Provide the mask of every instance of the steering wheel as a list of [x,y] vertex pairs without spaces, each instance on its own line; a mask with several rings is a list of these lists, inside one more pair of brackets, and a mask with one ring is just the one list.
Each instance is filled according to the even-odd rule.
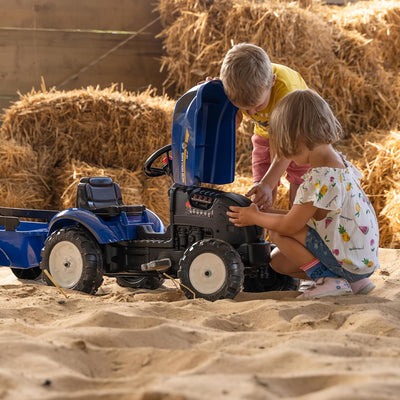
[[[152,177],[156,177],[164,175],[172,176],[172,159],[170,155],[171,149],[171,143],[154,152],[144,163],[144,172],[147,176]],[[159,159],[162,155],[165,155],[162,168],[158,167],[153,167],[153,163]]]

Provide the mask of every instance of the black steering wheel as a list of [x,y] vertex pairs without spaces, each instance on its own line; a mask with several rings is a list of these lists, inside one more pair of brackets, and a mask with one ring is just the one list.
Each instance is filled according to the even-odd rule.
[[[172,159],[170,154],[171,150],[171,143],[154,152],[144,163],[144,172],[147,176],[152,177],[156,177],[164,175],[172,176]],[[159,159],[159,158],[164,155],[163,163],[163,167],[153,167],[153,163]]]

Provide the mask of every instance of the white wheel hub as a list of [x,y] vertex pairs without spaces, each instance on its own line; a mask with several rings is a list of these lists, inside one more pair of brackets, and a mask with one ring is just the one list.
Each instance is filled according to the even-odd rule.
[[82,256],[77,246],[68,241],[63,241],[56,244],[51,251],[49,258],[49,270],[51,275],[55,281],[60,287],[69,288],[73,288],[79,281],[82,275],[83,269],[83,263]]
[[190,265],[189,276],[190,281],[194,289],[204,294],[211,294],[217,292],[225,283],[227,274],[225,265],[222,259],[213,253],[203,253],[196,257]]

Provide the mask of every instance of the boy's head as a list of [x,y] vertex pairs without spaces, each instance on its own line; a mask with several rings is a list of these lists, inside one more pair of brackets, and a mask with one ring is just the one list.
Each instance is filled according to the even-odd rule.
[[261,47],[246,43],[242,43],[234,46],[228,51],[221,66],[220,77],[223,83],[226,94],[232,103],[242,109],[260,111],[260,107],[265,108],[269,101],[272,87],[275,81],[275,77],[270,60],[266,52]]
[[299,154],[299,149],[303,143],[309,150],[313,150],[317,146],[323,144],[332,144],[339,140],[342,134],[342,128],[329,106],[323,98],[314,91],[309,89],[292,91],[281,99],[276,106],[271,114],[269,130],[271,143],[278,157],[282,157],[290,158],[290,156]]

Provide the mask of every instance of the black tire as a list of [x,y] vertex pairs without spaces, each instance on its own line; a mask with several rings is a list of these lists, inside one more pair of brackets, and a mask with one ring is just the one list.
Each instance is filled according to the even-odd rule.
[[139,277],[135,278],[131,277],[120,277],[116,279],[118,285],[122,287],[136,288],[140,288],[154,290],[159,288],[163,283],[164,279],[154,276],[149,277]]
[[[252,274],[246,275],[244,279],[244,283],[243,292],[257,292],[280,291],[294,291],[298,290],[299,286],[300,280],[286,275],[281,274],[275,271],[268,265],[267,267],[267,271],[259,271],[258,275]],[[264,278],[266,274],[268,277]]]
[[[77,227],[67,227],[53,232],[47,239],[41,253],[42,259],[40,266],[43,270],[47,270],[58,285],[63,288],[73,289],[91,294],[94,294],[103,282],[103,262],[101,250],[97,242],[91,234],[83,228]],[[52,281],[43,273],[43,278],[48,285],[53,285]]]
[[35,267],[26,269],[15,268],[11,268],[11,270],[15,276],[19,279],[28,280],[35,280],[41,276],[42,272],[41,268],[39,266]]
[[228,298],[232,299],[239,293],[242,288],[244,277],[244,267],[240,255],[231,245],[224,241],[216,239],[205,239],[195,243],[189,248],[185,252],[179,263],[179,267],[178,276],[182,284],[181,287],[187,298],[193,298],[193,291],[196,296],[212,301]]

